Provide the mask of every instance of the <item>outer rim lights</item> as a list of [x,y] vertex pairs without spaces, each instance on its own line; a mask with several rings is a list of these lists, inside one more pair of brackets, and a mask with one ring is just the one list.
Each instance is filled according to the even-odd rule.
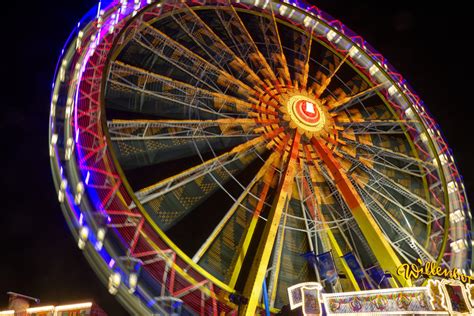
[[84,249],[85,246],[89,235],[89,228],[86,226],[82,226],[79,232],[78,246],[80,250]]
[[133,272],[131,272],[129,276],[129,291],[130,293],[134,293],[135,292],[138,281],[138,277],[137,273]]
[[84,186],[82,182],[78,182],[76,186],[75,204],[78,205],[80,205],[82,198],[82,196],[84,192]]
[[67,187],[68,183],[66,179],[62,179],[60,186],[60,188],[58,192],[58,199],[60,203],[63,203],[65,199],[65,194]]
[[121,281],[121,275],[119,272],[115,272],[110,275],[109,280],[108,287],[109,293],[113,295],[117,294]]
[[106,232],[105,228],[102,227],[97,230],[97,240],[95,245],[95,249],[98,251],[100,251],[101,250],[103,246],[103,242],[105,237]]

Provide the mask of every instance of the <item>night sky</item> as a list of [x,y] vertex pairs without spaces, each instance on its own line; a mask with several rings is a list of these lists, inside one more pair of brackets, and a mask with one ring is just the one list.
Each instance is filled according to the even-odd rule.
[[[40,298],[43,304],[59,304],[93,299],[110,315],[127,315],[100,282],[86,262],[69,232],[58,203],[50,172],[48,150],[48,122],[51,84],[56,62],[64,41],[82,15],[95,4],[96,0],[50,0],[46,1],[8,1],[7,9],[3,8],[1,13],[2,93],[0,124],[1,132],[1,188],[2,202],[0,208],[0,310],[7,306],[6,291],[13,291]],[[362,36],[398,69],[423,99],[442,130],[453,152],[468,192],[474,188],[473,111],[472,93],[474,85],[472,58],[472,12],[458,3],[452,6],[436,6],[433,2],[422,6],[420,1],[325,1],[313,2],[318,6],[338,19]],[[468,193],[470,200],[474,201],[472,193]]]

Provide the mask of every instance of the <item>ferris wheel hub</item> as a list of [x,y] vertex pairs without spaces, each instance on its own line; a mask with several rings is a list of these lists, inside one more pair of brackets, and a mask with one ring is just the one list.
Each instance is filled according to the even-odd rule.
[[288,121],[291,127],[299,130],[302,134],[306,134],[315,136],[322,132],[327,126],[329,122],[329,117],[326,112],[322,102],[308,95],[296,93],[294,94],[287,95],[286,100],[287,100],[286,105],[283,110],[286,115],[284,115],[284,119]]

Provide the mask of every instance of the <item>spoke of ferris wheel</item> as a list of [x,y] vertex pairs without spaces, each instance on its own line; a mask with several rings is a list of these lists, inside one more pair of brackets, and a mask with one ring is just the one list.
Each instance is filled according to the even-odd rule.
[[[382,156],[370,152],[367,154],[358,154],[357,159],[364,161],[368,164],[373,164],[393,170],[399,172],[406,174],[411,176],[420,177],[426,176],[426,173],[422,173],[419,169],[415,171],[409,167],[414,165],[411,163],[406,166],[401,167],[386,159]],[[347,146],[343,146],[338,148],[339,153],[340,152],[354,157],[354,153],[350,154],[348,150],[347,151]]]
[[387,191],[385,187],[378,184],[379,183],[375,184],[368,182],[365,187],[367,188],[379,197],[379,200],[383,199],[385,203],[390,203],[397,207],[401,211],[412,216],[421,222],[427,225],[438,219],[437,217],[432,215],[427,212],[422,212],[412,209],[410,204],[408,205],[402,205],[400,201],[395,198],[389,191]]
[[350,133],[355,135],[364,134],[404,134],[403,125],[404,124],[414,123],[412,121],[400,120],[362,120],[360,121],[350,122],[336,123],[336,127],[337,126],[345,128],[345,133]]
[[283,52],[281,42],[278,31],[276,22],[272,7],[272,14],[270,22],[267,18],[261,17],[257,18],[257,22],[259,26],[259,29],[262,34],[264,41],[265,49],[264,53],[268,59],[269,63],[273,69],[273,72],[277,77],[280,81],[282,79],[284,84],[287,84],[291,82],[291,80],[285,56]]
[[[198,262],[202,257],[209,249],[230,219],[235,213],[239,207],[244,207],[242,203],[245,198],[250,194],[250,192],[255,185],[260,182],[267,172],[268,172],[279,153],[273,152],[251,181],[237,199],[236,199],[231,207],[224,216],[220,222],[213,231],[202,246],[200,248],[193,257],[193,262]],[[245,257],[245,252],[241,258],[240,255],[238,261],[236,264],[241,266]],[[230,283],[233,288],[233,282],[231,281]]]
[[[124,141],[131,140],[147,140],[170,139],[218,138],[245,137],[255,137],[259,135],[252,132],[257,123],[254,119],[219,119],[217,120],[206,120],[202,121],[196,120],[116,120],[107,122],[111,139]],[[247,133],[242,129],[243,125],[247,127]],[[220,128],[219,132],[214,131],[216,127]],[[267,124],[271,124],[270,120]],[[239,130],[234,129],[239,128]]]
[[[368,192],[365,188],[373,189],[370,184],[364,185],[361,180],[356,177],[351,178],[357,185],[355,186],[363,198],[367,205],[369,209],[373,211],[378,210],[377,206],[381,206],[381,202],[375,197]],[[412,235],[414,234],[410,223],[405,214],[410,214],[415,218],[423,222],[419,217],[415,216],[412,212],[408,211],[403,211],[398,204],[397,207],[403,212],[399,212],[403,217],[406,224],[411,233],[406,232],[406,231],[402,226],[400,229],[396,229],[399,234]],[[388,222],[394,217],[388,212],[385,205],[382,211],[385,213],[376,212]],[[378,194],[378,196],[383,196],[382,194]],[[379,222],[379,226],[383,227]],[[399,222],[393,218],[397,223]]]
[[264,176],[264,185],[260,194],[257,205],[253,211],[252,217],[244,233],[244,238],[242,242],[241,246],[238,250],[237,259],[235,266],[233,268],[232,275],[229,284],[230,287],[234,288],[240,275],[243,263],[247,254],[251,242],[254,236],[255,231],[257,223],[260,217],[260,215],[266,203],[267,197],[275,171],[272,167]]
[[[318,237],[322,241],[323,238],[321,238],[322,233],[317,231],[314,227],[316,220],[322,220],[319,216],[317,218],[312,216],[305,205],[305,200],[306,200],[302,191],[302,185],[298,180],[296,181],[298,193],[300,198],[300,205],[307,233],[307,237],[309,245],[309,249],[312,253],[316,254],[318,253],[322,253],[330,249],[322,242],[323,246],[322,252],[317,249],[317,243]],[[321,282],[319,271],[315,267],[314,270],[318,282]],[[314,236],[314,242],[313,239],[313,234]],[[306,180],[301,181],[307,181]]]
[[[354,239],[352,235],[353,231],[357,234],[354,230],[353,225],[360,228],[355,219],[352,221],[347,223],[347,231],[355,248],[349,248],[357,254],[356,258],[361,259],[358,249],[359,246],[365,249],[366,253],[372,258],[369,259],[373,262],[379,262],[373,254],[378,249],[372,249],[369,244],[363,242],[361,246],[360,243],[355,243]],[[328,184],[331,190],[336,190],[336,185],[329,175],[327,171],[322,173]],[[344,232],[343,228],[338,225],[339,230],[344,238],[346,242],[350,247],[350,244],[348,239]],[[367,203],[367,199],[363,196],[355,183],[353,183],[356,190],[363,200]],[[373,218],[378,225],[381,230],[385,231],[383,226],[379,223],[378,219],[374,216]],[[347,206],[344,201],[338,203],[342,203],[341,207],[345,208],[349,207]],[[391,242],[390,243],[397,251],[401,249],[399,249]],[[366,274],[367,279],[370,280],[364,269],[364,274]],[[334,217],[333,213],[330,211],[330,216]],[[370,203],[366,205],[370,210]],[[321,167],[324,172],[324,167]],[[405,259],[407,258],[403,256]]]
[[[335,184],[331,179],[325,168],[324,168],[322,163],[319,163],[313,160],[313,163],[323,177],[329,189],[329,194],[325,195],[326,194],[318,194],[325,204],[332,210],[331,213],[337,214],[341,218],[353,218],[352,214],[348,208],[346,203],[343,198],[339,193]],[[340,207],[339,209],[334,208],[327,200],[328,198],[334,199]]]
[[[311,203],[305,202],[306,206],[315,210],[310,213],[318,212],[318,216],[321,222],[322,228],[319,234],[322,244],[329,249],[330,246],[335,252],[340,259],[345,254],[347,249],[343,249],[334,235],[333,228],[329,225],[329,221],[326,219],[315,198],[317,195],[321,200],[321,204],[331,205],[326,200],[323,194],[313,194],[310,190],[308,193],[311,198],[310,201]],[[342,266],[347,277],[350,281],[355,290],[361,290],[350,268],[345,260],[340,260]],[[332,183],[327,182],[329,179],[324,177],[324,171],[317,161],[311,158],[311,154],[306,146],[304,149],[307,161],[311,161],[313,165],[325,179],[329,187],[330,189]],[[343,236],[347,248],[352,249],[345,236],[342,228],[339,224],[334,215],[336,212],[329,211],[329,213],[332,218],[330,222],[336,224],[336,232],[338,229]],[[344,208],[346,202],[342,201],[338,201],[339,205]],[[309,184],[308,179],[305,178],[303,184]],[[311,186],[315,187],[311,178]],[[330,208],[333,210],[332,205]],[[333,186],[336,192],[335,186]]]
[[356,166],[366,173],[373,180],[375,184],[379,184],[383,188],[388,187],[394,190],[406,198],[410,200],[410,203],[403,208],[409,207],[416,204],[425,208],[434,214],[437,214],[441,217],[445,215],[440,209],[412,192],[407,188],[401,185],[386,175],[379,171],[369,166],[368,164],[354,158],[344,153],[344,157],[352,162]]
[[[259,69],[258,73],[263,73],[264,79],[268,79],[273,82],[277,81],[275,74],[265,58],[259,50],[255,42],[245,26],[239,15],[232,4],[231,6],[230,1],[226,3],[226,10],[218,9],[215,11],[218,17],[225,29],[229,37],[234,44],[235,49],[239,51],[241,60],[242,58],[249,64],[254,66],[254,68]],[[246,43],[248,46],[248,50],[242,48]]]
[[[388,177],[386,175],[371,167],[365,162],[360,160],[355,159],[343,152],[342,153],[345,158],[353,163],[351,170],[354,170],[355,168],[359,168],[368,175],[367,181],[371,180],[373,181],[372,185],[377,185],[385,191],[388,195],[393,196],[385,188],[386,186],[390,188],[399,194],[403,195],[406,198],[410,199],[410,203],[405,206],[399,205],[401,207],[406,208],[416,204],[423,206],[433,211],[433,213],[437,213],[441,216],[445,215],[436,207],[417,195],[413,193],[405,187],[399,184]],[[418,212],[411,210],[411,211],[415,217]],[[395,201],[397,200],[393,198]],[[420,213],[422,216],[424,215]]]
[[[273,27],[273,32],[275,33],[277,42],[279,49],[280,57],[279,62],[282,67],[282,70],[279,76],[284,79],[286,83],[290,83],[291,82],[291,78],[288,67],[286,59],[286,57],[284,53],[280,36],[275,16],[274,7],[272,3],[270,4],[272,23],[270,23]],[[275,37],[269,37],[269,39],[273,39]]]
[[269,301],[270,309],[274,307],[275,300],[278,288],[278,284],[281,270],[282,253],[283,247],[287,233],[286,229],[287,223],[288,214],[289,206],[290,201],[288,201],[283,211],[282,218],[280,219],[280,223],[275,240],[274,239],[272,254],[270,261],[271,267],[267,268],[267,271],[269,271],[269,280],[267,285],[267,289],[269,296]]
[[[414,262],[418,258],[425,257],[423,256],[419,257],[419,256],[415,257],[412,253],[408,253],[407,251],[403,250],[401,243],[406,242],[407,238],[412,238],[410,237],[405,237],[394,242],[391,240],[389,238],[385,232],[385,231],[387,227],[384,226],[380,224],[379,225],[384,233],[385,237],[389,242],[393,248],[399,255],[402,258],[407,262]],[[378,219],[376,223],[379,223]]]
[[[436,166],[432,163],[428,161],[421,160],[421,159],[409,156],[400,152],[396,152],[387,148],[382,147],[372,144],[359,142],[345,137],[341,139],[348,144],[354,146],[356,151],[360,148],[361,149],[373,155],[374,158],[378,157],[382,158],[383,157],[391,158],[404,163],[404,166],[400,169],[406,170],[412,166],[416,166],[418,170],[419,169],[425,169],[426,173],[430,173],[435,170],[436,170]],[[342,132],[342,136],[344,136],[345,132]]]
[[372,96],[376,94],[378,90],[384,88],[389,82],[385,82],[372,87],[351,96],[347,96],[340,98],[340,99],[328,104],[330,108],[330,112],[334,112],[336,113],[346,109]]
[[[363,188],[359,186],[359,189],[364,191],[363,195],[369,196],[371,201],[373,201],[371,208],[384,219],[387,224],[401,237],[397,240],[391,242],[396,245],[398,250],[402,256],[404,252],[404,254],[411,256],[412,261],[417,260],[415,259],[420,258],[425,262],[431,261],[433,262],[437,260],[413,237],[415,233],[413,232],[404,212],[401,212],[411,232],[408,232],[406,228],[376,199],[369,192]],[[404,242],[417,254],[415,256],[407,252],[400,244]],[[385,227],[385,225],[381,225],[381,227]]]
[[304,64],[303,69],[303,73],[300,82],[302,88],[306,88],[307,86],[309,74],[309,64],[311,59],[311,55],[312,43],[313,38],[312,34],[308,34],[309,39],[309,43],[307,43],[307,49]]
[[[178,16],[172,15],[173,19],[181,28],[214,62],[217,65],[228,73],[233,73],[237,71],[254,86],[264,84],[260,79],[247,64],[240,59],[224,42],[219,36],[215,34],[209,26],[185,3],[181,3],[184,7],[186,11],[179,11]],[[207,41],[210,37],[212,44]],[[239,79],[241,76],[237,76]]]
[[[384,219],[387,224],[397,233],[397,237],[402,237],[398,240],[391,240],[392,245],[396,245],[395,248],[403,255],[401,252],[405,253],[400,245],[403,240],[411,247],[424,262],[430,261],[435,263],[436,259],[413,237],[415,233],[414,233],[410,224],[403,211],[401,212],[408,227],[409,231],[389,212],[387,210],[378,200],[362,187],[360,181],[356,187],[365,199],[367,204],[370,205],[369,209],[371,209]],[[383,228],[386,227],[381,223],[378,224]]]
[[[203,111],[207,108],[207,110],[216,115],[229,117],[229,113],[222,113],[221,111],[225,110],[233,112],[245,113],[253,109],[254,105],[234,97],[200,88],[143,69],[116,61],[112,64],[109,81],[115,84],[148,94],[155,96],[160,96],[171,101],[183,103]],[[134,78],[137,83],[131,81]],[[213,103],[213,107],[208,106]],[[196,103],[197,107],[193,104]]]
[[[339,211],[335,212],[333,211],[328,213],[332,220],[335,224],[338,230],[342,236],[346,244],[346,247],[352,251],[351,243],[349,243],[349,240],[345,234],[344,230],[341,226],[339,221],[335,218],[335,214],[338,214],[341,218],[343,216],[349,219],[346,223],[348,230],[346,231],[350,232],[349,220],[354,219],[353,215],[351,214],[348,206],[344,199],[340,195],[336,185],[329,175],[328,171],[327,171],[323,165],[320,165],[321,174],[322,174],[327,184],[329,189],[336,198],[335,199],[343,213],[342,216]],[[325,200],[324,196],[322,195],[322,199],[329,205]],[[333,209],[334,211],[334,207],[330,207]]]
[[[306,200],[311,200],[313,206],[318,204],[314,201],[315,197],[314,194],[308,194],[306,197],[303,191],[303,186],[302,182],[307,180],[302,176],[300,179],[296,179],[297,190],[300,202],[301,211],[303,216],[308,238],[310,251],[315,251],[314,244],[312,238],[310,227],[318,218],[316,214],[320,213],[317,210],[309,211],[305,204]],[[314,213],[314,215],[310,215],[308,219],[307,213],[309,214]],[[304,170],[301,170],[303,175]]]
[[197,179],[229,164],[255,151],[264,146],[262,144],[266,138],[264,136],[260,136],[237,146],[231,150],[223,154],[206,161],[196,166],[190,168],[176,175],[163,180],[155,184],[142,189],[135,193],[136,196],[141,203],[145,203],[163,195]]
[[346,62],[348,57],[349,57],[349,54],[347,54],[339,63],[335,68],[330,74],[329,76],[325,78],[321,84],[315,92],[316,96],[320,97],[325,91],[330,84],[332,80],[337,73],[345,62]]
[[[175,46],[179,46],[176,42],[172,43],[170,42],[164,43],[169,39],[163,40],[162,38],[163,45],[153,45],[143,36],[138,32],[133,40],[136,43],[145,49],[160,57],[188,75],[192,78],[212,91],[223,93],[227,92],[227,88],[230,87],[230,83],[224,90],[221,85],[217,83],[217,78],[219,77],[220,69],[214,68],[214,66],[200,60],[194,56],[185,56],[188,52],[182,47],[178,47],[179,51],[184,57],[186,62],[182,61],[179,61],[179,58],[174,58],[166,55],[166,48],[170,46],[173,51]],[[215,75],[211,78],[210,74]],[[141,31],[145,32],[146,30]]]
[[[325,218],[316,199],[318,195],[321,201],[325,201],[324,196],[318,194],[310,187],[313,187],[312,181],[307,175],[296,180],[297,187],[300,200],[303,217],[305,220],[306,227],[309,235],[311,250],[315,251],[310,233],[315,233],[315,237],[319,238],[324,248],[319,253],[327,251],[331,248],[328,233],[331,228]],[[316,230],[316,222],[321,222],[322,229]],[[304,162],[302,168],[307,170],[308,167]],[[308,172],[302,170],[304,174]],[[315,245],[317,245],[316,241]]]
[[401,262],[391,246],[386,240],[380,238],[382,232],[375,221],[369,210],[355,190],[353,185],[344,170],[342,170],[339,162],[334,156],[331,151],[324,143],[320,143],[317,139],[313,138],[311,140],[314,149],[323,162],[334,179],[338,179],[336,186],[342,197],[356,220],[361,231],[375,255],[382,269],[390,271],[398,280],[403,286],[411,286],[411,281],[396,273],[396,267],[400,266]]
[[[258,203],[253,211],[253,215],[249,223],[245,232],[245,236],[241,245],[238,255],[238,259],[234,268],[232,274],[229,284],[229,286],[233,288],[237,282],[238,279],[241,272],[242,265],[245,258],[251,242],[254,237],[254,235],[257,223],[260,218],[260,214],[265,206],[271,207],[266,201],[270,186],[274,178],[275,169],[271,167],[265,175],[264,182],[264,186],[262,190],[258,199]],[[274,152],[275,156],[272,160],[273,164],[278,164],[278,160],[283,163],[284,159],[282,157],[281,153],[286,146],[286,142],[282,145]],[[289,138],[287,136],[286,140],[287,142]]]
[[412,176],[418,177],[422,177],[426,175],[426,174],[418,172],[414,172],[410,170],[405,168],[401,168],[385,159],[379,157],[368,155],[361,155],[360,154],[359,159],[368,161],[368,162],[378,166],[386,168]]
[[158,99],[164,100],[178,104],[185,107],[191,108],[220,117],[225,118],[231,118],[233,113],[222,113],[215,110],[202,103],[197,105],[178,100],[168,93],[164,93],[160,91],[155,92],[151,91],[129,84],[120,82],[112,80],[107,81],[112,84],[111,86],[115,85],[123,89],[124,88],[128,89],[131,91],[138,92],[148,96],[157,98]]
[[[226,94],[228,90],[232,91],[246,98],[251,97],[255,95],[255,91],[246,84],[211,63],[172,39],[162,32],[151,25],[145,24],[146,28],[136,35],[134,39],[138,44],[164,59],[189,75],[196,80],[217,92]],[[154,42],[152,43],[142,34],[148,34],[154,37]]]
[[291,197],[298,156],[298,152],[301,135],[297,132],[293,139],[290,152],[284,174],[278,185],[273,203],[271,208],[263,231],[259,243],[254,259],[252,263],[252,267],[246,281],[243,292],[243,295],[249,299],[248,304],[243,306],[238,315],[254,315],[256,311],[262,288],[263,281],[266,275],[276,237],[279,230],[279,226],[284,215],[283,213],[287,207]]

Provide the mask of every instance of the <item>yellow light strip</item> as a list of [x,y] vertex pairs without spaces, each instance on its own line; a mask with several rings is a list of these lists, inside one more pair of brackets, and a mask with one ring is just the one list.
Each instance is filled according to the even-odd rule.
[[[71,310],[84,309],[91,308],[93,304],[92,302],[87,302],[83,303],[72,304],[56,306],[51,305],[35,307],[28,308],[26,311],[28,313],[52,312],[66,311]],[[16,311],[10,310],[6,310],[8,311],[0,311],[0,315],[14,315]]]
[[28,313],[33,313],[46,312],[50,311],[51,313],[55,308],[55,306],[51,305],[47,306],[44,306],[28,308],[26,311]]
[[397,269],[401,264],[400,260],[389,242],[385,237],[381,229],[363,201],[353,184],[350,181],[346,174],[342,172],[339,162],[334,157],[330,149],[324,144],[320,143],[317,139],[313,138],[312,141],[314,149],[327,166],[329,172],[334,179],[336,186],[351,212],[360,228],[362,233],[380,264],[381,268],[388,271],[399,281],[402,286],[412,286],[411,280],[407,279],[397,274]]
[[248,305],[244,305],[239,311],[239,315],[251,316],[255,315],[262,288],[263,281],[265,277],[271,254],[284,209],[286,209],[288,203],[291,197],[293,184],[296,168],[296,164],[298,156],[298,151],[301,135],[296,133],[293,142],[292,147],[285,172],[280,184],[263,232],[261,236],[261,240],[258,247],[248,279],[243,292],[244,296],[248,298]]
[[88,308],[92,307],[93,302],[85,302],[87,303],[82,303],[65,305],[57,306],[55,309],[55,311],[62,311],[71,310]]
[[246,230],[244,239],[242,243],[237,251],[239,252],[237,259],[229,284],[230,288],[234,288],[241,270],[242,266],[244,260],[255,230],[259,217],[261,211],[263,207],[271,182],[274,173],[274,169],[270,169],[266,175],[267,179],[264,188],[260,194],[260,199],[257,205],[251,220],[248,225]]

